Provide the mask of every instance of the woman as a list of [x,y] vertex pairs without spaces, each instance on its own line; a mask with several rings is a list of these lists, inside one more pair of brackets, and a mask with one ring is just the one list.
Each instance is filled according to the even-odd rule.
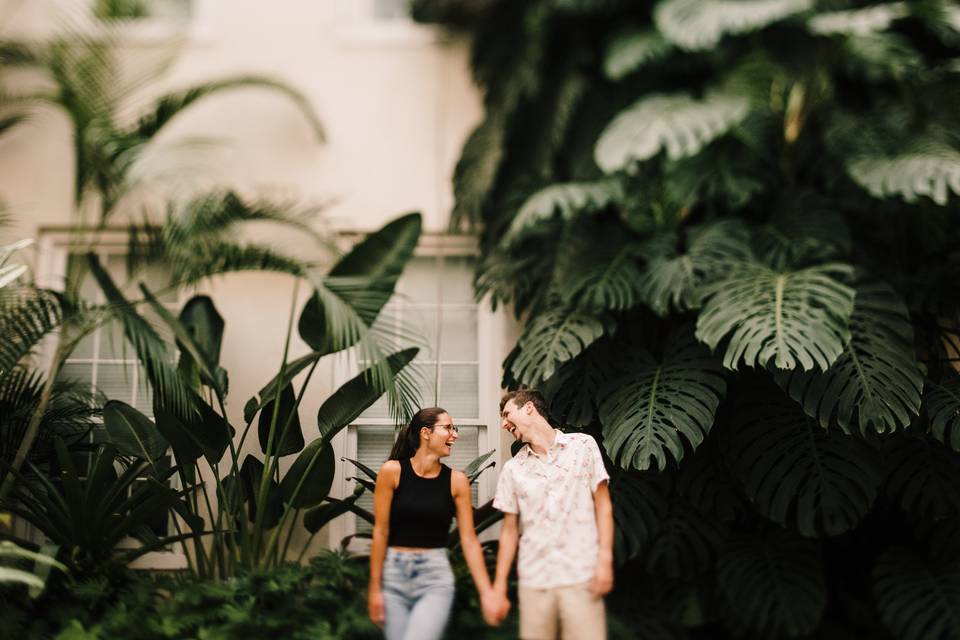
[[372,621],[384,628],[386,640],[433,640],[441,637],[449,617],[454,595],[454,578],[446,552],[446,545],[452,517],[456,514],[463,553],[485,608],[494,596],[474,527],[469,481],[465,475],[440,463],[440,459],[449,455],[458,437],[458,430],[448,413],[439,407],[421,409],[401,431],[388,460],[379,469],[374,494],[374,524],[370,562],[370,581],[368,595],[369,615]]

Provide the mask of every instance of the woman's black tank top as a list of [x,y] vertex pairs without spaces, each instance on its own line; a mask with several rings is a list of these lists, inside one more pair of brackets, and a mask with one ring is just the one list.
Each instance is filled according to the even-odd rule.
[[400,459],[401,472],[398,485],[394,492],[391,505],[388,542],[388,546],[400,546],[422,548],[432,548],[445,547],[455,509],[454,501],[451,492],[451,469],[442,463],[439,475],[434,478],[422,478],[414,472],[410,459]]

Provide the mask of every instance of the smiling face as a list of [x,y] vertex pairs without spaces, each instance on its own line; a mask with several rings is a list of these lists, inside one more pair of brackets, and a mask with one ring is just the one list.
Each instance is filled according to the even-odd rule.
[[501,428],[507,431],[518,441],[524,441],[523,436],[530,423],[530,412],[532,408],[532,403],[528,402],[522,406],[518,407],[512,398],[503,407],[501,414]]
[[453,444],[455,443],[459,436],[459,431],[449,414],[443,413],[437,417],[437,421],[431,428],[423,427],[421,430],[421,444],[440,457],[445,457],[451,454]]

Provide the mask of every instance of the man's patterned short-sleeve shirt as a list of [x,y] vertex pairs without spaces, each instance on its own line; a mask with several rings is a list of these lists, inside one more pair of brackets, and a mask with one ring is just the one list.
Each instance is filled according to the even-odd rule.
[[526,588],[550,588],[584,583],[592,579],[596,566],[599,548],[593,494],[599,484],[609,479],[595,440],[587,434],[565,434],[557,430],[555,441],[546,454],[538,455],[527,444],[505,464],[500,474],[493,506],[503,512],[518,514],[522,533],[519,546],[518,569],[520,585]]

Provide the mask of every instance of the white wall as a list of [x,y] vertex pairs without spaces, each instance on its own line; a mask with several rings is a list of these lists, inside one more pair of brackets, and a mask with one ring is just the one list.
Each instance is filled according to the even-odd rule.
[[[229,185],[244,193],[291,199],[306,205],[336,199],[319,224],[346,230],[371,230],[402,213],[416,209],[423,213],[426,231],[445,231],[452,202],[451,176],[463,142],[483,113],[468,67],[466,42],[449,39],[432,28],[402,22],[376,23],[369,18],[366,0],[196,0],[191,26],[178,30],[156,23],[132,28],[121,49],[127,70],[169,48],[169,34],[184,35],[177,62],[159,84],[150,85],[129,100],[132,107],[166,90],[234,74],[263,73],[287,81],[308,96],[325,127],[327,140],[319,146],[304,118],[284,98],[256,89],[211,98],[177,120],[161,140],[173,147],[195,137],[223,139],[219,149],[187,152],[181,158],[195,167],[188,177],[204,174],[202,185]],[[0,141],[0,197],[16,220],[15,228],[0,238],[37,237],[52,228],[63,228],[74,222],[71,130],[65,118],[49,108]],[[293,282],[285,276],[258,274],[225,276],[205,285],[227,322],[222,362],[231,374],[231,419],[241,425],[242,406],[279,368]],[[76,2],[69,0],[0,0],[0,36],[44,37],[67,15],[77,21]],[[331,367],[316,374],[301,412],[309,440],[316,410],[334,385]],[[316,251],[315,246],[299,238],[259,235],[302,253]],[[186,180],[162,180],[163,187],[176,192]],[[293,356],[308,350],[297,340]]]

